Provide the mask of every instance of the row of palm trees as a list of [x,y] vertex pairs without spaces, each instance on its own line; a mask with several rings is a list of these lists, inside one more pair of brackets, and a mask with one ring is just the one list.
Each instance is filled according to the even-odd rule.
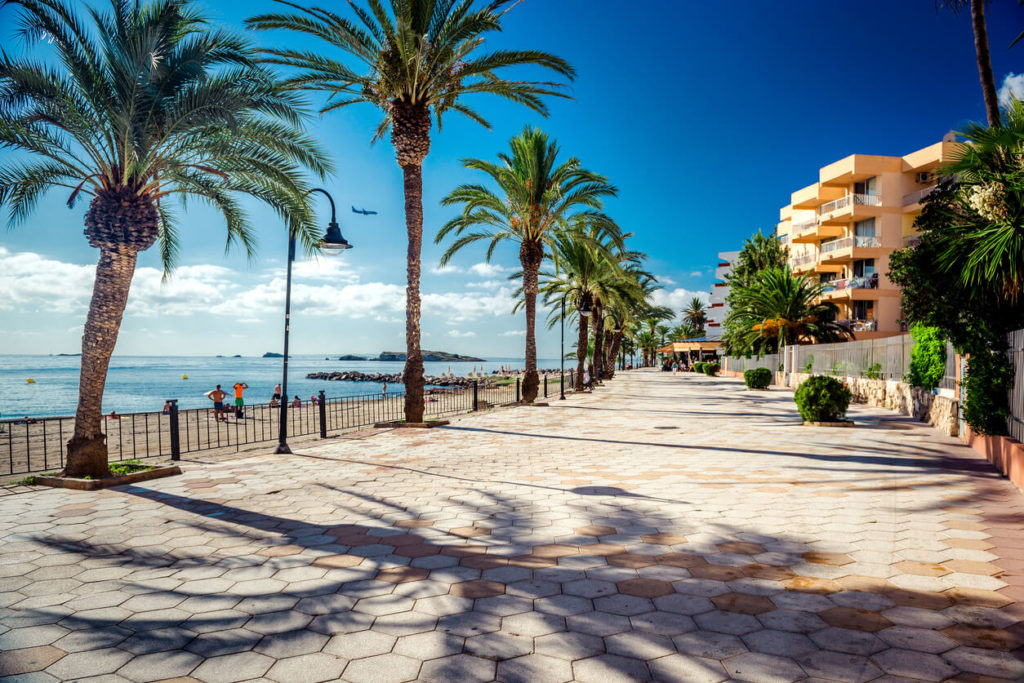
[[[502,30],[503,15],[518,3],[507,0],[379,0],[349,1],[344,14],[281,0],[282,10],[248,19],[251,29],[289,34],[295,47],[259,48],[251,36],[215,26],[191,0],[110,0],[107,9],[81,7],[71,0],[4,0],[3,6],[16,10],[20,38],[53,52],[46,60],[0,52],[0,145],[8,150],[0,164],[0,205],[7,207],[12,226],[25,221],[48,189],[65,188],[69,207],[88,197],[85,236],[100,251],[94,289],[83,334],[79,398],[65,472],[68,476],[108,475],[101,411],[104,386],[139,253],[156,244],[168,276],[179,259],[179,220],[172,199],[203,201],[219,209],[227,231],[227,248],[237,243],[252,257],[257,243],[241,198],[250,196],[272,207],[309,254],[317,252],[319,239],[309,198],[312,182],[332,174],[335,166],[321,143],[304,129],[312,113],[326,115],[351,104],[370,104],[382,114],[373,141],[389,135],[403,176],[407,235],[406,421],[422,422],[424,377],[420,338],[420,258],[423,235],[422,164],[429,151],[433,125],[453,111],[487,127],[487,121],[465,101],[468,95],[487,94],[510,100],[546,116],[548,98],[563,96],[576,71],[564,59],[538,50],[484,50],[486,36]],[[519,244],[523,305],[527,320],[525,400],[532,401],[537,392],[535,324],[538,295],[547,306],[566,297],[580,325],[580,371],[586,356],[589,320],[579,313],[593,310],[594,360],[610,376],[626,331],[649,314],[654,277],[642,269],[643,255],[626,249],[626,236],[603,211],[603,200],[617,192],[605,177],[584,169],[577,158],[558,159],[558,145],[538,129],[526,128],[496,162],[468,159],[465,166],[484,174],[498,189],[478,184],[460,185],[443,202],[463,211],[438,232],[438,241],[452,236],[444,262],[467,244],[489,239],[488,259],[502,240]],[[531,66],[552,73],[552,81],[505,77],[508,67]]]

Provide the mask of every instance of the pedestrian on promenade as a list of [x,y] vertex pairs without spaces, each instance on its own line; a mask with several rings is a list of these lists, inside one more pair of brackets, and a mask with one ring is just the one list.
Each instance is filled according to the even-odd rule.
[[226,420],[223,414],[224,412],[224,399],[227,398],[227,394],[221,389],[221,385],[217,384],[215,390],[207,392],[206,396],[213,402],[214,406],[215,417],[217,421]]
[[243,417],[244,397],[244,390],[250,388],[245,382],[239,382],[233,385],[235,399],[234,397],[235,414],[237,418]]

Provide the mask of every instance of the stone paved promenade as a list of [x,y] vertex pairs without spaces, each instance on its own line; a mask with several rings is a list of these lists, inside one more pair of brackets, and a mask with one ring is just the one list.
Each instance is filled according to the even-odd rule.
[[294,456],[263,455],[190,466],[184,476],[98,493],[39,490],[0,498],[0,675],[23,681],[82,680],[320,681],[633,680],[711,681],[1024,680],[1021,646],[1024,634],[1024,498],[963,446],[918,423],[879,410],[854,408],[855,430],[800,427],[789,392],[746,392],[739,381],[634,370],[595,392],[542,408],[517,408],[467,416],[444,429],[368,432],[315,445]]

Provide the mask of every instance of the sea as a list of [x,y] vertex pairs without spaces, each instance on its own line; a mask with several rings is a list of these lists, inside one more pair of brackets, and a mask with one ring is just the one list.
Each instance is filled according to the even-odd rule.
[[[111,361],[103,399],[103,412],[125,413],[160,411],[166,399],[177,399],[180,409],[206,407],[211,404],[204,394],[219,385],[233,397],[230,387],[239,381],[250,385],[245,394],[247,404],[269,402],[274,386],[282,379],[282,359],[251,357],[196,357],[114,356]],[[2,418],[69,416],[74,414],[77,403],[80,363],[79,356],[41,355],[0,355],[0,414]],[[355,370],[367,373],[401,373],[405,362],[343,361],[325,354],[290,356],[289,361],[288,394],[305,400],[323,390],[329,398],[364,394],[379,395],[382,389],[381,383],[316,380],[305,379],[309,372]],[[474,369],[488,373],[506,367],[516,370],[525,367],[522,359],[492,358],[482,362],[424,362],[425,374],[433,377],[447,372],[466,377]],[[539,369],[559,368],[559,359],[538,359]],[[389,385],[388,391],[402,387]]]

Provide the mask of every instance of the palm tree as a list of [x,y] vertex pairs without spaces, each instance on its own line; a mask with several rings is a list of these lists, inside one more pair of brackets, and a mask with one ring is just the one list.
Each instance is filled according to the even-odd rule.
[[698,297],[693,297],[690,301],[687,307],[683,312],[684,321],[697,332],[697,336],[702,335],[707,318],[707,313],[703,301]]
[[586,352],[589,347],[589,316],[602,296],[609,296],[621,276],[621,270],[616,253],[620,244],[615,233],[610,234],[603,219],[592,224],[585,213],[572,225],[553,234],[550,243],[550,255],[554,268],[554,272],[541,274],[539,289],[545,305],[552,313],[549,317],[549,326],[557,320],[554,313],[564,296],[573,307],[572,314],[578,322],[576,389],[583,390],[583,374],[588,356]]
[[616,195],[616,190],[605,177],[584,169],[578,159],[571,157],[558,164],[558,144],[537,128],[528,127],[510,141],[511,152],[498,154],[499,163],[475,159],[464,160],[463,166],[485,173],[498,188],[498,192],[479,184],[461,184],[442,201],[443,206],[462,205],[462,213],[445,224],[438,233],[435,242],[440,243],[450,234],[456,238],[440,259],[442,267],[463,247],[482,240],[489,242],[485,258],[489,261],[497,245],[504,240],[518,244],[526,319],[525,360],[526,370],[522,386],[523,402],[532,403],[538,394],[537,354],[535,330],[539,271],[546,250],[550,249],[558,232],[583,219],[614,240],[621,240],[617,226],[601,212],[603,197]]
[[985,14],[985,5],[989,0],[937,0],[937,6],[951,9],[956,14],[968,7],[970,11],[975,44],[976,58],[988,123],[990,126],[997,125],[1000,120],[999,101],[992,68],[987,33]]
[[322,114],[356,103],[372,103],[384,114],[373,138],[375,142],[391,130],[391,140],[403,175],[408,246],[407,251],[406,363],[404,373],[406,422],[423,422],[424,396],[423,364],[420,343],[420,260],[423,229],[422,164],[429,151],[432,121],[436,119],[439,131],[443,114],[455,111],[489,128],[487,121],[464,101],[467,94],[488,93],[520,103],[546,116],[545,96],[564,96],[559,83],[503,79],[497,71],[516,66],[536,64],[571,80],[576,73],[564,59],[536,50],[498,50],[480,53],[487,34],[501,31],[502,8],[513,0],[494,0],[477,9],[474,0],[390,0],[387,9],[383,0],[367,0],[367,10],[348,0],[356,20],[346,19],[328,10],[277,0],[295,12],[262,14],[247,21],[259,29],[284,29],[323,41],[358,64],[358,68],[310,49],[268,49],[268,61],[296,71],[287,81],[293,86],[328,93]]
[[[948,201],[932,210],[940,210],[947,219],[942,235],[942,252],[937,262],[943,270],[959,278],[966,288],[989,288],[1015,304],[1024,294],[1024,212],[1024,102],[1013,100],[1004,110],[999,123],[989,126],[971,123],[962,134],[968,142],[958,144],[951,163],[939,172],[956,186]],[[936,196],[936,202],[948,194],[942,193]]]
[[741,287],[750,285],[757,279],[758,273],[769,268],[782,268],[788,263],[788,249],[775,234],[764,235],[759,229],[752,237],[745,240],[734,265],[727,279],[727,283],[732,287]]
[[735,305],[730,311],[725,322],[724,344],[730,353],[755,353],[759,355],[777,352],[780,346],[804,343],[827,343],[853,339],[853,333],[848,326],[837,321],[838,309],[834,303],[828,301],[816,303],[822,292],[823,285],[805,276],[793,276],[788,267],[771,268],[762,272],[758,281],[751,286],[739,289],[736,293]]
[[101,406],[108,365],[115,346],[138,255],[158,241],[166,273],[170,273],[178,255],[177,222],[167,203],[173,197],[201,199],[220,209],[226,225],[228,247],[237,242],[252,256],[256,240],[237,195],[250,195],[272,206],[309,249],[315,249],[315,232],[307,204],[304,166],[322,177],[330,168],[323,150],[301,131],[301,101],[255,61],[256,53],[249,41],[235,33],[209,27],[209,21],[187,0],[156,0],[144,5],[113,0],[107,13],[90,9],[91,27],[75,14],[74,4],[58,0],[7,0],[20,9],[19,24],[25,36],[51,44],[57,58],[48,63],[0,54],[0,145],[25,153],[0,164],[0,204],[7,205],[12,225],[23,221],[50,187],[69,188],[69,207],[82,195],[92,197],[85,218],[85,238],[100,251],[93,294],[83,334],[79,396],[73,434],[67,446],[67,476],[103,476],[109,473],[102,425]]

